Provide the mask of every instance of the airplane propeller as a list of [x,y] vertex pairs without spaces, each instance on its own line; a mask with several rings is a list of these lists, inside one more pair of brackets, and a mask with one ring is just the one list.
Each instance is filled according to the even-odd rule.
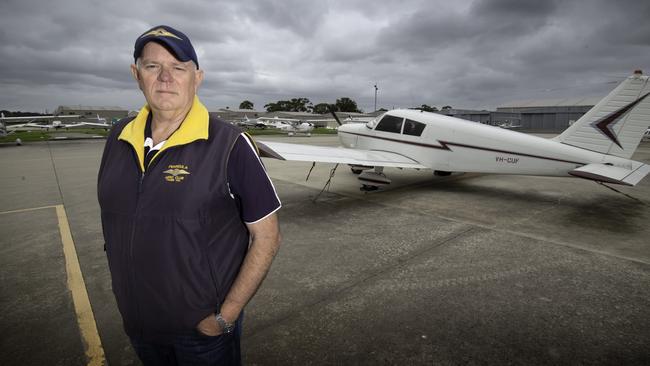
[[342,124],[341,122],[335,113],[335,111],[333,107],[332,106],[328,106],[328,108],[330,112],[331,113],[338,124],[340,126],[342,126]]

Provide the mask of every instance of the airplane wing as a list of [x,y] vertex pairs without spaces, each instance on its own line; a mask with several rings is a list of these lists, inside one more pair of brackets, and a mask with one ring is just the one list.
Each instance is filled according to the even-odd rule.
[[42,129],[47,129],[53,126],[51,125],[45,125],[34,123],[28,123],[20,126],[23,128]]
[[294,122],[298,122],[302,121],[300,119],[290,118],[270,117],[259,117],[256,119],[263,121],[276,121],[281,122],[279,121]]
[[599,163],[592,163],[573,170],[568,174],[578,177],[607,183],[620,184],[631,186],[635,186],[640,181],[650,172],[650,166],[642,163],[630,160],[630,169],[616,166]]
[[80,123],[72,125],[66,125],[66,127],[76,127],[95,128],[110,128],[111,126],[105,123],[84,122],[83,122],[80,122]]
[[49,115],[37,115],[31,116],[9,117],[5,117],[3,114],[0,118],[0,120],[10,123],[14,122],[29,121],[34,121],[49,120],[56,119],[75,118],[79,118],[81,115],[63,115],[59,116]]
[[286,143],[257,141],[261,157],[268,157],[283,160],[315,162],[338,163],[371,166],[396,167],[407,168],[428,169],[428,167],[421,165],[416,161],[405,156],[391,152],[383,151],[353,149],[341,147],[329,147]]

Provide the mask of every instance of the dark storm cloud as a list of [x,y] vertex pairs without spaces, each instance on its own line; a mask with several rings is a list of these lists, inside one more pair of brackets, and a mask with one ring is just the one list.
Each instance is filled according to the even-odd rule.
[[436,50],[443,51],[447,48],[459,45],[482,49],[508,46],[532,33],[537,32],[548,24],[556,9],[552,2],[535,2],[497,0],[499,1],[482,1],[476,2],[469,9],[448,10],[438,11],[436,4],[432,3],[425,7],[418,9],[407,16],[395,19],[380,31],[379,43],[383,45],[407,52],[410,56],[422,53],[432,54]]
[[298,0],[286,0],[282,1],[244,1],[240,10],[245,13],[249,14],[251,20],[264,26],[280,29],[286,29],[296,34],[309,38],[319,27],[322,22],[327,11],[326,2],[318,1],[311,2]]
[[176,26],[191,37],[207,76],[199,94],[210,109],[228,106],[235,109],[243,99],[252,100],[258,108],[269,102],[295,97],[308,97],[314,102],[332,102],[343,95],[353,98],[366,110],[373,109],[375,83],[379,84],[379,107],[408,107],[423,104],[478,108],[492,107],[514,99],[543,98],[605,94],[611,87],[612,76],[624,76],[636,68],[647,68],[650,57],[650,1],[567,0],[549,1],[484,0],[458,2],[415,0],[395,2],[375,2],[366,0],[292,1],[273,2],[252,0],[236,1],[172,0],[60,1],[6,0],[0,3],[0,108],[41,110],[63,104],[121,105],[131,109],[139,108],[144,101],[129,73],[135,38],[151,26],[165,24]]

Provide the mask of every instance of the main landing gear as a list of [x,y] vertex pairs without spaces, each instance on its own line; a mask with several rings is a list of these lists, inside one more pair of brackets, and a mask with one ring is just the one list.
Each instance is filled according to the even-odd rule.
[[376,167],[363,165],[349,164],[351,170],[353,174],[359,175],[358,178],[362,184],[360,188],[361,191],[368,192],[376,191],[381,187],[383,187],[391,183],[391,181],[383,172],[384,167]]

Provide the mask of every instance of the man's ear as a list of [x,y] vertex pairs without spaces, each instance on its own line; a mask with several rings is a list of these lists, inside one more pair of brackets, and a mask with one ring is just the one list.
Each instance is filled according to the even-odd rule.
[[202,69],[198,69],[195,73],[195,94],[198,90],[198,89],[202,82],[204,77],[204,73]]
[[140,89],[142,90],[141,81],[140,74],[139,76],[139,71],[136,65],[135,64],[131,64],[130,67],[131,72],[133,77],[137,82]]

